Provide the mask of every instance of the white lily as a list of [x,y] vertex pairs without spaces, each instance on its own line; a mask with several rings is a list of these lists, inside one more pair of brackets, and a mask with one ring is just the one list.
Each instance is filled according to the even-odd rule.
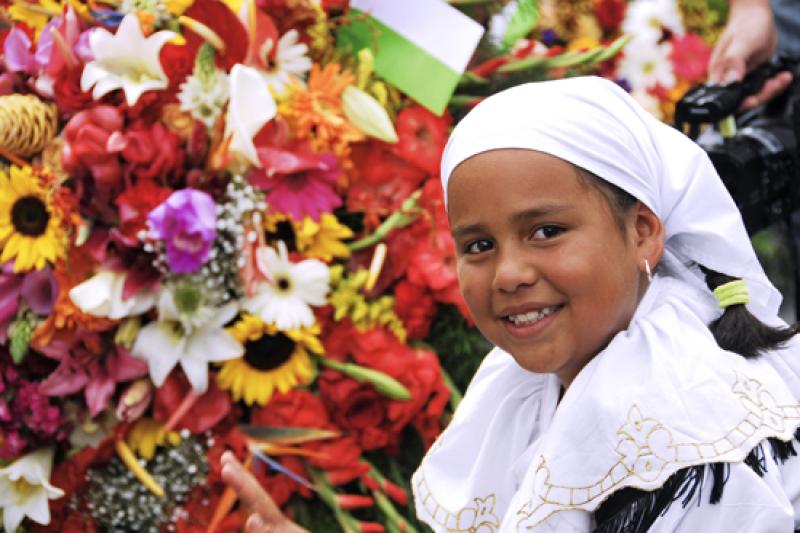
[[235,64],[230,73],[230,98],[227,116],[225,136],[231,135],[229,151],[243,157],[253,165],[260,166],[254,143],[252,139],[267,122],[277,115],[277,105],[262,75],[255,69],[239,64]]
[[92,94],[95,101],[114,89],[123,89],[128,105],[133,106],[141,95],[148,90],[160,90],[168,87],[168,80],[159,59],[160,49],[178,34],[171,31],[158,31],[145,38],[135,14],[127,14],[122,20],[115,35],[102,28],[93,29],[89,37],[89,44],[95,59],[85,66],[81,78],[81,89],[85,91],[94,86]]
[[162,290],[159,300],[159,319],[143,327],[140,331],[131,351],[133,355],[148,361],[151,380],[159,388],[174,368],[179,363],[195,392],[202,393],[208,389],[208,362],[217,362],[239,357],[245,352],[243,346],[222,327],[235,316],[238,310],[236,304],[232,302],[218,308],[202,305],[199,290],[191,285],[175,288],[167,287]]
[[155,305],[156,299],[156,292],[149,290],[143,290],[126,299],[123,298],[123,290],[127,274],[104,270],[72,288],[69,293],[70,299],[80,310],[88,314],[118,320],[126,317],[139,315],[147,311]]
[[274,283],[261,283],[254,295],[244,301],[243,307],[249,312],[258,316],[266,322],[274,324],[281,330],[295,329],[304,326],[308,327],[314,324],[315,319],[311,306],[321,306],[326,304],[326,297],[329,291],[329,270],[326,264],[316,259],[307,259],[295,264],[289,261],[286,245],[279,240],[277,253],[271,246],[257,249],[258,260],[263,262],[265,270],[271,274]]
[[3,524],[6,532],[14,532],[26,516],[38,524],[47,525],[50,521],[49,504],[47,500],[61,498],[65,492],[49,483],[54,452],[53,448],[41,448],[20,458],[0,470],[0,506],[3,510]]

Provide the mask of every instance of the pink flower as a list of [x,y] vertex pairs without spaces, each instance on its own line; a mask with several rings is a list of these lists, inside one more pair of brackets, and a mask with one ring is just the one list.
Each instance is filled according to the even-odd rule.
[[151,233],[156,238],[164,241],[170,268],[177,273],[192,273],[208,260],[213,242],[216,236],[216,206],[212,197],[205,192],[191,189],[182,189],[171,194],[169,198],[153,210],[148,217],[151,228]]
[[7,327],[16,314],[18,307],[21,298],[34,313],[41,315],[49,314],[55,301],[58,296],[59,288],[50,268],[46,267],[40,270],[34,270],[24,275],[13,273],[13,262],[7,262],[0,270],[0,342],[5,342],[7,331]]
[[258,146],[256,151],[264,169],[251,174],[250,180],[253,184],[267,192],[267,201],[271,208],[289,214],[296,220],[302,220],[306,215],[317,221],[323,212],[331,212],[343,203],[333,188],[341,172],[336,157],[329,154],[316,154],[312,152],[307,142],[296,142],[288,141],[280,126],[275,126],[270,139],[270,146]]
[[[39,349],[46,355],[61,362],[59,366],[40,384],[40,392],[50,396],[61,396],[83,391],[91,416],[95,417],[108,406],[119,382],[129,381],[147,374],[148,370],[147,363],[132,356],[123,347],[115,344],[108,348],[99,337],[93,335],[86,338],[81,343],[70,346],[64,341],[55,340],[46,347]],[[100,348],[103,353],[96,353]]]
[[670,59],[672,63],[676,74],[681,78],[691,83],[701,81],[706,77],[708,65],[712,49],[702,38],[695,34],[691,33],[686,33],[685,35],[672,37],[672,50],[670,53]]

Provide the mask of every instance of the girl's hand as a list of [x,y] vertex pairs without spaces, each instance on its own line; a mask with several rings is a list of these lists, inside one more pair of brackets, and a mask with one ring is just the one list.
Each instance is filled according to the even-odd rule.
[[296,524],[283,515],[268,493],[264,490],[252,474],[244,468],[231,452],[227,451],[221,456],[222,468],[222,478],[231,488],[235,490],[249,515],[246,521],[244,529],[245,533],[309,533],[305,529]]

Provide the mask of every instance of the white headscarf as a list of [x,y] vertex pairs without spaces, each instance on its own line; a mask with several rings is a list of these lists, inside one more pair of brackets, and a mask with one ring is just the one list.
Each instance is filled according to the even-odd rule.
[[800,355],[797,342],[753,361],[720,349],[706,325],[722,313],[695,264],[746,280],[751,294],[750,311],[769,324],[783,324],[776,315],[781,299],[758,262],[737,209],[705,153],[681,133],[653,118],[619,87],[603,78],[586,77],[521,85],[489,97],[469,113],[454,129],[443,155],[441,173],[444,190],[455,168],[467,158],[493,149],[518,148],[547,152],[585,169],[623,189],[651,208],[665,224],[665,250],[661,265],[629,325],[579,373],[559,403],[557,377],[525,371],[498,348],[489,354],[474,378],[453,421],[426,456],[413,480],[418,515],[439,531],[517,531],[589,531],[591,514],[610,493],[627,486],[656,490],[677,470],[699,464],[742,461],[750,450],[768,436],[789,440],[800,423]]

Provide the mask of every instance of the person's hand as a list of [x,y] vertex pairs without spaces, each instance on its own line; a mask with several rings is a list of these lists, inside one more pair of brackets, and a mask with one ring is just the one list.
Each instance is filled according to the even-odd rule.
[[245,533],[309,533],[305,529],[296,524],[283,515],[268,493],[264,490],[252,474],[246,469],[242,465],[231,452],[227,451],[221,457],[222,468],[221,472],[223,480],[237,493],[248,514],[244,529]]
[[[714,49],[709,64],[709,81],[727,83],[743,80],[745,74],[768,60],[774,51],[777,43],[777,35],[770,6],[768,0],[735,0],[730,2],[730,9],[727,24]],[[765,82],[760,92],[745,99],[742,104],[742,109],[749,109],[767,101],[783,91],[791,83],[792,75],[788,72],[781,72]]]

